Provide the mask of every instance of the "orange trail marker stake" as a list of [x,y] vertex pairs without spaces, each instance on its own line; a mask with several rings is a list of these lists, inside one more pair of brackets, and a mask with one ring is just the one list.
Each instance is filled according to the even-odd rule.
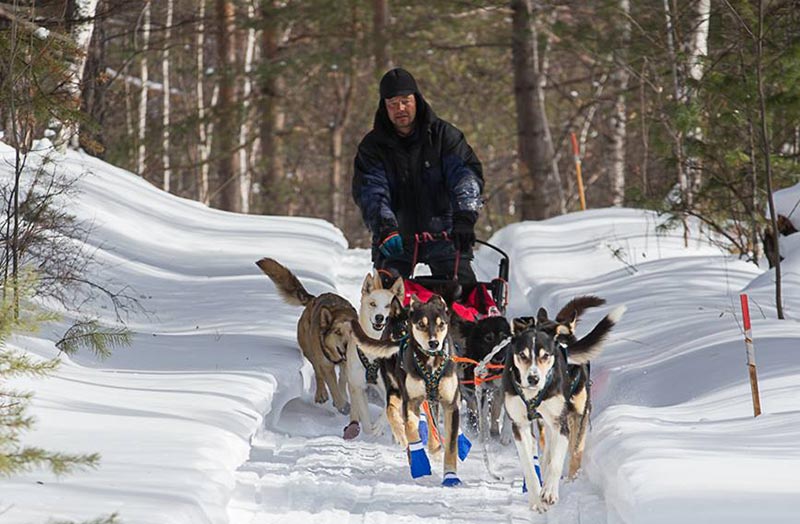
[[748,300],[747,294],[742,293],[740,296],[745,333],[745,342],[747,354],[747,361],[749,373],[754,414],[754,418],[761,414],[760,397],[758,386],[754,347],[753,345]]
[[586,211],[586,205],[584,189],[581,168],[581,163],[579,149],[577,139],[575,133],[571,131],[571,139],[576,169],[576,173],[580,202],[582,211]]

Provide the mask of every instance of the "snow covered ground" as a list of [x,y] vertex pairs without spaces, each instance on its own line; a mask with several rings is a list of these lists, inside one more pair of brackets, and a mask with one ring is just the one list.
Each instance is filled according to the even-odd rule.
[[[35,430],[24,435],[25,443],[55,450],[102,453],[101,467],[60,478],[40,470],[0,480],[0,522],[7,524],[90,519],[117,511],[125,524],[254,524],[292,522],[398,522],[711,523],[796,522],[800,509],[800,359],[795,355],[800,339],[800,238],[789,237],[783,250],[786,322],[775,320],[773,273],[735,259],[693,234],[690,247],[684,247],[681,233],[656,234],[659,219],[653,213],[629,209],[604,209],[506,227],[491,239],[512,256],[511,315],[533,314],[540,305],[552,311],[577,294],[592,293],[605,297],[610,305],[586,315],[580,333],[617,303],[629,307],[601,358],[593,366],[595,410],[582,473],[577,481],[563,484],[561,503],[544,516],[531,514],[519,487],[521,476],[513,447],[492,443],[491,457],[503,480],[489,477],[477,446],[458,472],[465,485],[451,490],[439,486],[441,466],[421,482],[410,479],[404,453],[393,445],[389,434],[346,442],[339,437],[348,419],[328,405],[314,405],[312,372],[295,345],[295,324],[301,309],[283,304],[271,283],[253,264],[263,256],[272,256],[294,270],[312,293],[335,290],[355,302],[370,260],[365,250],[349,250],[341,233],[323,220],[244,216],[214,210],[163,193],[134,176],[83,154],[56,157],[56,168],[66,176],[79,176],[80,193],[69,205],[70,212],[93,227],[90,243],[103,269],[93,276],[115,285],[129,285],[145,311],[133,313],[126,319],[135,343],[101,362],[85,352],[67,359],[52,378],[15,381],[15,386],[34,391]],[[749,293],[764,415],[753,419],[742,334],[739,292]],[[9,346],[47,359],[58,354],[53,344],[67,326],[67,319],[34,335],[12,337]],[[493,252],[478,252],[477,271],[485,278],[495,273],[497,260]],[[10,178],[12,150],[0,144],[0,179]],[[778,208],[790,210],[800,198],[800,188],[783,192]],[[95,304],[92,313],[111,324],[116,318],[108,304]]]

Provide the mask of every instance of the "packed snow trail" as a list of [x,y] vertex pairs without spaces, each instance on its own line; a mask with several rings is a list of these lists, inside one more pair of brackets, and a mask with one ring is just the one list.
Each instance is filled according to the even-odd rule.
[[[411,478],[405,452],[393,443],[388,426],[382,436],[361,435],[351,442],[341,439],[342,430],[350,418],[340,414],[329,404],[314,405],[313,386],[303,397],[291,400],[253,439],[250,460],[239,469],[236,490],[229,511],[232,524],[301,523],[428,523],[547,522],[604,524],[605,508],[600,495],[584,480],[562,484],[561,502],[545,515],[538,515],[529,509],[526,496],[521,491],[521,473],[514,444],[504,446],[491,442],[490,454],[494,469],[504,477],[503,481],[493,481],[483,465],[481,444],[474,437],[472,450],[465,462],[460,462],[458,473],[464,485],[453,488],[441,487],[442,461],[431,458],[432,475],[415,480]],[[358,307],[363,279],[371,267],[368,250],[346,251],[337,267],[336,290]],[[378,418],[381,408],[370,403],[371,420]],[[303,381],[308,383],[312,372],[307,364],[303,370]]]

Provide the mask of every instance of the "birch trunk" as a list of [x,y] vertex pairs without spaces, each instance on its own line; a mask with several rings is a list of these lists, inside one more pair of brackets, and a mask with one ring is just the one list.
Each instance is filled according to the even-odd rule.
[[536,41],[534,27],[534,15],[530,0],[512,0],[512,56],[517,123],[520,184],[522,194],[521,211],[523,220],[536,220],[548,218],[558,213],[564,206],[563,200],[559,199],[560,183],[552,171],[553,150],[546,140],[546,116],[544,112],[542,85],[539,76]]
[[141,69],[140,76],[142,84],[140,93],[138,117],[138,142],[136,168],[137,173],[144,177],[146,157],[146,124],[148,93],[148,66],[147,51],[149,46],[151,15],[151,6],[149,0],[145,4],[143,15],[143,35],[142,50]]
[[[76,47],[76,54],[69,64],[69,79],[66,85],[70,98],[78,110],[82,94],[82,82],[88,51],[95,25],[94,21],[98,0],[68,0],[66,8],[66,16],[69,23],[70,37]],[[56,145],[68,143],[70,147],[77,149],[79,145],[79,123],[72,123],[61,126],[55,141]]]
[[208,139],[204,94],[204,86],[205,66],[204,62],[205,28],[205,8],[206,0],[199,0],[198,26],[196,36],[196,95],[198,122],[198,157],[199,163],[198,184],[198,200],[206,205],[210,204],[209,167],[210,144]]
[[174,0],[167,0],[167,5],[166,26],[164,38],[164,46],[162,67],[163,85],[162,130],[162,156],[163,178],[163,189],[168,192],[170,191],[171,181],[170,151],[170,129],[171,123],[170,90],[170,51],[169,47],[170,43],[171,28],[173,20],[173,14]]
[[[689,63],[688,68],[689,77],[696,83],[701,82],[704,72],[704,60],[708,54],[709,25],[711,6],[710,0],[696,0],[694,4],[692,26],[689,43],[688,56]],[[700,159],[692,155],[687,155],[687,164],[686,168],[690,186],[690,194],[696,194],[702,183],[702,165]],[[687,132],[687,139],[697,142],[702,142],[704,138],[703,130],[700,126]],[[691,104],[696,94],[696,88],[686,87],[686,105]]]
[[[248,29],[245,47],[244,80],[242,99],[242,123],[239,134],[239,179],[241,199],[241,212],[250,213],[250,199],[252,180],[251,181],[250,163],[248,159],[248,148],[247,144],[252,126],[251,109],[252,77],[251,79],[255,45],[256,31],[252,26]],[[255,16],[255,7],[251,2],[247,11],[248,21],[252,21]]]
[[631,29],[630,18],[630,5],[629,0],[620,0],[619,8],[621,12],[620,21],[617,27],[620,31],[620,40],[617,50],[614,54],[614,65],[613,82],[616,93],[614,106],[609,123],[611,131],[609,139],[610,151],[609,157],[610,161],[609,171],[613,206],[620,207],[624,205],[624,200],[626,183],[625,176],[625,158],[627,139],[626,131],[627,117],[626,93],[628,88],[629,77],[626,51],[629,45]]

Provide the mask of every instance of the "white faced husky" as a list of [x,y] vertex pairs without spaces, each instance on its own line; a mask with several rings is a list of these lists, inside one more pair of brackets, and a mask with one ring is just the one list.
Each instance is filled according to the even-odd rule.
[[[375,386],[381,399],[386,399],[386,391],[380,368],[381,364],[380,359],[365,355],[354,343],[348,347],[346,363],[348,389],[351,401],[351,422],[344,430],[343,438],[352,439],[359,435],[361,425],[371,434],[380,434],[384,428],[385,416],[381,417],[374,425],[370,425],[367,397],[368,386]],[[403,278],[398,278],[390,289],[383,289],[381,278],[378,274],[368,273],[365,278],[362,287],[359,314],[359,323],[363,330],[373,339],[381,339],[389,317],[392,301],[395,297],[402,302],[404,295]]]

